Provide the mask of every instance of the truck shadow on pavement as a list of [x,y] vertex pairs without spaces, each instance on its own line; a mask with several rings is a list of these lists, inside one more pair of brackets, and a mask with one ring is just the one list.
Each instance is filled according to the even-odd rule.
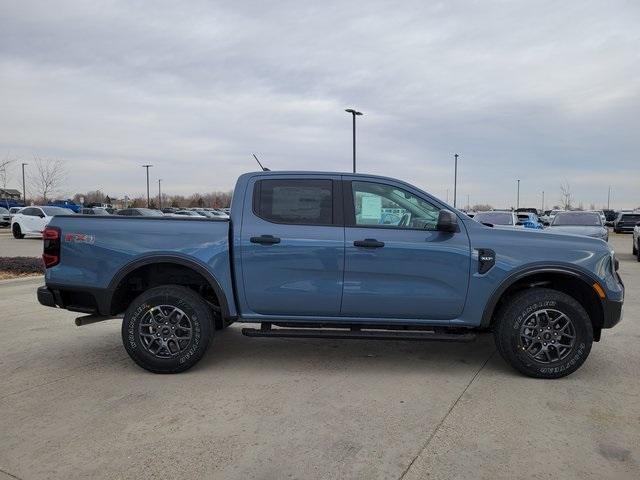
[[[302,369],[306,372],[341,371],[350,368],[380,373],[385,371],[396,374],[418,373],[422,374],[435,372],[476,369],[485,364],[492,355],[497,355],[492,336],[488,334],[479,335],[475,342],[466,343],[411,341],[304,339],[268,338],[251,338],[243,336],[240,331],[241,326],[233,326],[225,330],[217,332],[206,356],[191,370],[196,371],[228,367],[256,370],[267,370],[271,371],[281,369],[286,371]],[[507,373],[513,371],[500,361],[496,364]]]

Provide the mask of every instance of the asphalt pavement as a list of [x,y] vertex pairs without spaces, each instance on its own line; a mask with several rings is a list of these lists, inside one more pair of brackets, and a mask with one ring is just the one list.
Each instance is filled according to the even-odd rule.
[[180,375],[154,375],[138,368],[127,356],[120,341],[120,321],[114,320],[78,328],[73,324],[74,313],[42,307],[35,300],[35,290],[43,279],[0,282],[0,325],[5,336],[0,353],[0,478],[43,479],[108,478],[334,479],[339,478],[384,479],[521,479],[525,478],[600,479],[640,479],[640,266],[631,255],[631,236],[612,235],[627,289],[624,319],[615,329],[605,331],[582,368],[569,377],[553,381],[525,378],[508,367],[496,352],[489,334],[470,344],[331,340],[243,338],[237,325],[217,334],[206,357],[194,369]]
[[17,256],[38,257],[42,255],[42,239],[37,237],[26,237],[23,239],[14,239],[9,227],[0,227],[0,257],[13,257]]

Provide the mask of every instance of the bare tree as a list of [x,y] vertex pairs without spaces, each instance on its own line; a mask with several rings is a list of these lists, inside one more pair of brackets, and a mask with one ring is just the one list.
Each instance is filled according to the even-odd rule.
[[564,210],[571,210],[573,197],[571,190],[570,185],[566,179],[560,186],[561,192],[561,205]]
[[0,160],[0,187],[6,190],[9,176],[7,170],[15,160],[7,154],[3,160]]
[[34,167],[35,172],[30,175],[29,179],[33,189],[33,193],[45,202],[49,200],[51,196],[60,192],[66,178],[67,173],[63,161],[59,159],[45,159],[40,157],[34,156]]

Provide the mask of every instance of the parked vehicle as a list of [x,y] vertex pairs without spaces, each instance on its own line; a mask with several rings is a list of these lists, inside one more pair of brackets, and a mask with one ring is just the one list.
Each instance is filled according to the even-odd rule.
[[538,209],[534,208],[521,208],[523,207],[515,209],[516,214],[521,213],[531,213],[536,215],[536,217],[537,217],[539,213]]
[[613,225],[614,232],[619,233],[628,233],[633,232],[636,223],[640,221],[640,212],[620,212]]
[[7,226],[11,224],[11,215],[8,209],[4,208],[5,207],[0,207],[0,226]]
[[548,224],[550,225],[553,221],[556,215],[560,212],[564,212],[566,210],[551,210],[548,216]]
[[50,202],[46,205],[51,206],[52,206],[70,209],[71,210],[75,213],[79,213],[82,208],[82,206],[78,204],[71,200],[56,200],[51,202]]
[[605,209],[601,211],[605,214],[605,218],[607,222],[612,222],[616,219],[618,212],[614,211],[616,210]]
[[200,218],[208,218],[207,215],[202,214],[194,210],[180,210],[170,215],[176,217],[181,217]]
[[537,214],[526,211],[516,212],[517,218],[517,225],[522,225],[524,228],[541,229],[545,228],[538,218]]
[[640,222],[638,222],[635,226],[633,231],[632,246],[632,250],[633,254],[637,256],[637,259],[639,263],[640,261]]
[[606,217],[603,211],[601,210],[589,210],[588,212],[596,213],[600,216],[603,226],[606,226],[606,221],[607,223]]
[[604,225],[601,217],[598,212],[571,211],[565,212],[558,212],[549,228],[555,233],[564,233],[578,235],[582,235],[603,240],[608,242],[608,230]]
[[127,208],[116,211],[115,215],[119,216],[148,217],[162,217],[165,215],[161,211],[147,208]]
[[80,213],[84,215],[110,215],[106,208],[96,207],[92,208],[83,208]]
[[58,207],[46,206],[36,206],[23,208],[11,217],[11,227],[14,238],[19,239],[23,239],[25,235],[36,236],[41,236],[45,228],[52,218],[59,215],[65,216],[76,215],[70,209]]
[[167,208],[162,208],[161,211],[162,213],[167,214],[175,213],[175,212],[179,211],[179,209],[174,207],[165,207]]
[[[40,304],[90,314],[75,321],[80,325],[123,315],[122,336],[125,348],[135,363],[155,373],[175,373],[188,369],[202,358],[216,329],[237,321],[261,324],[261,328],[244,328],[244,335],[268,337],[310,337],[450,341],[471,341],[478,332],[493,330],[500,355],[517,370],[532,377],[557,378],[575,371],[587,358],[593,342],[600,340],[601,329],[613,327],[621,318],[624,291],[614,253],[606,243],[591,238],[524,230],[499,229],[486,227],[417,188],[395,179],[368,175],[285,172],[259,172],[242,175],[235,186],[231,220],[141,217],[134,220],[119,216],[81,216],[55,217],[45,231],[44,253],[46,285],[37,289]],[[396,208],[403,212],[396,224],[381,224],[383,208]]]

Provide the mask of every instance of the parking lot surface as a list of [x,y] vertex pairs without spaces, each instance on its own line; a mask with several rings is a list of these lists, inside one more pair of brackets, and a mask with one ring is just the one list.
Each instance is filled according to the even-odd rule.
[[0,257],[13,257],[17,256],[38,257],[42,255],[42,239],[35,237],[28,237],[18,240],[13,238],[13,236],[9,228],[4,227],[0,229]]
[[5,337],[0,353],[0,478],[219,478],[230,479],[335,478],[390,479],[640,478],[640,266],[631,255],[631,236],[612,235],[611,242],[618,252],[626,288],[625,318],[615,329],[605,331],[584,366],[569,377],[552,381],[526,378],[511,370],[499,356],[489,334],[470,344],[328,340],[263,339],[242,337],[238,324],[217,334],[207,355],[194,369],[179,375],[153,375],[133,365],[120,343],[120,321],[114,320],[78,328],[73,323],[74,314],[37,305],[34,291],[43,279],[0,282],[0,321]]

